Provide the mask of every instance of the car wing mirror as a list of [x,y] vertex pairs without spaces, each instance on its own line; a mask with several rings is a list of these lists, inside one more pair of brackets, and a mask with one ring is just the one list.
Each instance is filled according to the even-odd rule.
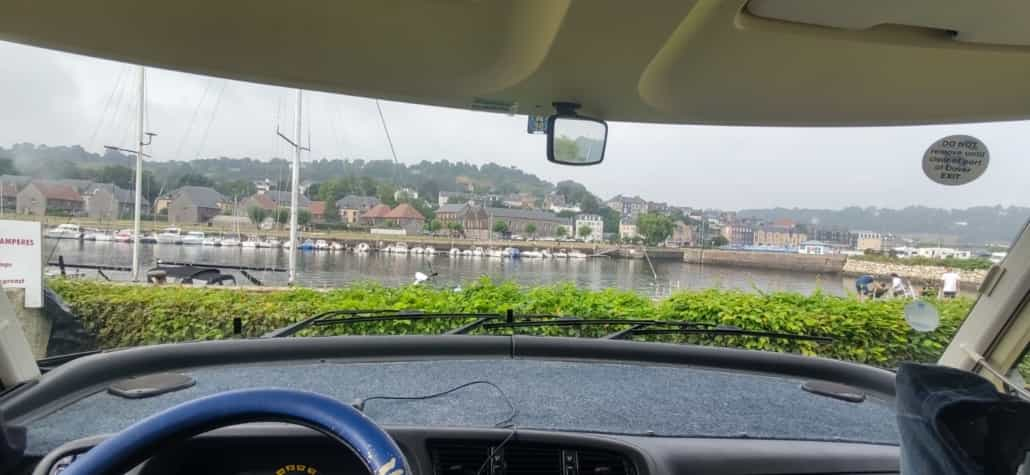
[[607,124],[602,120],[579,116],[572,111],[563,112],[559,108],[559,113],[549,117],[547,125],[547,157],[550,162],[566,165],[581,166],[597,165],[603,161],[606,146],[607,134]]

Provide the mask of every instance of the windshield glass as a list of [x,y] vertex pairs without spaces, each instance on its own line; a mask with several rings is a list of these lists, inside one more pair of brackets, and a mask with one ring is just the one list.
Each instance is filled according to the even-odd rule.
[[[52,339],[34,347],[39,358],[83,351],[196,340],[260,336],[324,312],[356,309],[677,321],[741,332],[638,332],[625,339],[736,347],[822,356],[892,369],[901,361],[935,362],[965,317],[991,264],[1000,262],[1030,213],[1026,190],[1026,122],[855,128],[730,127],[608,123],[603,163],[593,167],[569,167],[547,162],[545,135],[527,133],[527,117],[426,106],[277,87],[138,66],[0,42],[5,59],[0,130],[0,220],[41,223],[46,317],[58,319]],[[474,315],[453,319],[392,320],[305,328],[294,335],[441,333],[478,320]],[[607,322],[580,326],[475,327],[468,335],[519,333],[592,337],[608,335],[632,325]],[[941,324],[928,334],[914,331],[904,319],[904,307],[915,299],[934,306]],[[948,152],[978,147],[980,162],[952,164]]]

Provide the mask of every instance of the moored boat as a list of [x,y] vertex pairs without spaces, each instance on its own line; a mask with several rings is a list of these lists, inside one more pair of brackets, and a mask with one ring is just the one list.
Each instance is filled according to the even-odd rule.
[[158,244],[182,244],[182,230],[176,227],[169,227],[161,231],[156,237]]
[[46,233],[46,237],[57,239],[80,239],[83,237],[83,233],[79,225],[68,223],[61,224],[54,228],[49,229]]

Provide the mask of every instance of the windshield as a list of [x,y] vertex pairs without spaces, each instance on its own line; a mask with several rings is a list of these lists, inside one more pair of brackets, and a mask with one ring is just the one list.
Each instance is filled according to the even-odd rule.
[[[354,309],[676,321],[712,328],[779,334],[640,332],[626,339],[734,347],[828,357],[891,369],[902,361],[935,362],[972,306],[990,265],[1001,261],[1030,214],[1026,192],[1025,121],[938,126],[842,128],[731,127],[609,123],[602,164],[592,167],[566,167],[546,161],[544,135],[527,133],[527,117],[426,106],[269,86],[119,63],[0,42],[5,59],[0,121],[0,220],[41,223],[47,314],[63,319],[57,337],[35,348],[38,358],[82,351],[232,337],[257,337],[325,312]],[[478,320],[472,315],[454,320],[395,320],[308,328],[295,335],[440,333]],[[476,327],[468,335],[516,333],[600,337],[631,326],[612,322],[577,326]],[[931,332],[916,332],[905,319],[906,304],[927,303],[940,315]],[[949,152],[975,148],[981,161],[954,163]]]

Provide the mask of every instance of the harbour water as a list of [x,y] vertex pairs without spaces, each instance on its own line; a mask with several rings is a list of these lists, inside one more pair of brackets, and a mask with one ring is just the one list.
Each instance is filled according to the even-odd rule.
[[[331,288],[364,281],[373,281],[390,286],[412,284],[416,271],[428,274],[437,273],[431,285],[456,287],[485,276],[498,280],[509,280],[524,285],[546,285],[564,282],[591,289],[616,288],[633,290],[651,296],[661,296],[682,289],[728,288],[752,291],[794,291],[807,294],[817,290],[830,294],[843,295],[853,281],[840,275],[695,265],[673,260],[654,260],[656,279],[646,261],[637,259],[590,258],[586,259],[507,259],[465,256],[461,257],[389,254],[379,253],[356,254],[350,251],[311,250],[298,252],[298,283],[304,287]],[[144,271],[155,266],[157,260],[212,265],[248,266],[269,269],[287,267],[288,255],[283,249],[162,244],[141,244],[141,263]],[[44,258],[54,263],[61,255],[66,263],[117,266],[131,266],[132,244],[110,241],[45,240]],[[249,272],[268,286],[286,285],[287,273],[263,270]],[[103,271],[111,280],[129,280],[129,272]],[[240,284],[250,284],[241,275],[235,274]],[[95,270],[81,270],[88,276],[98,276]]]

